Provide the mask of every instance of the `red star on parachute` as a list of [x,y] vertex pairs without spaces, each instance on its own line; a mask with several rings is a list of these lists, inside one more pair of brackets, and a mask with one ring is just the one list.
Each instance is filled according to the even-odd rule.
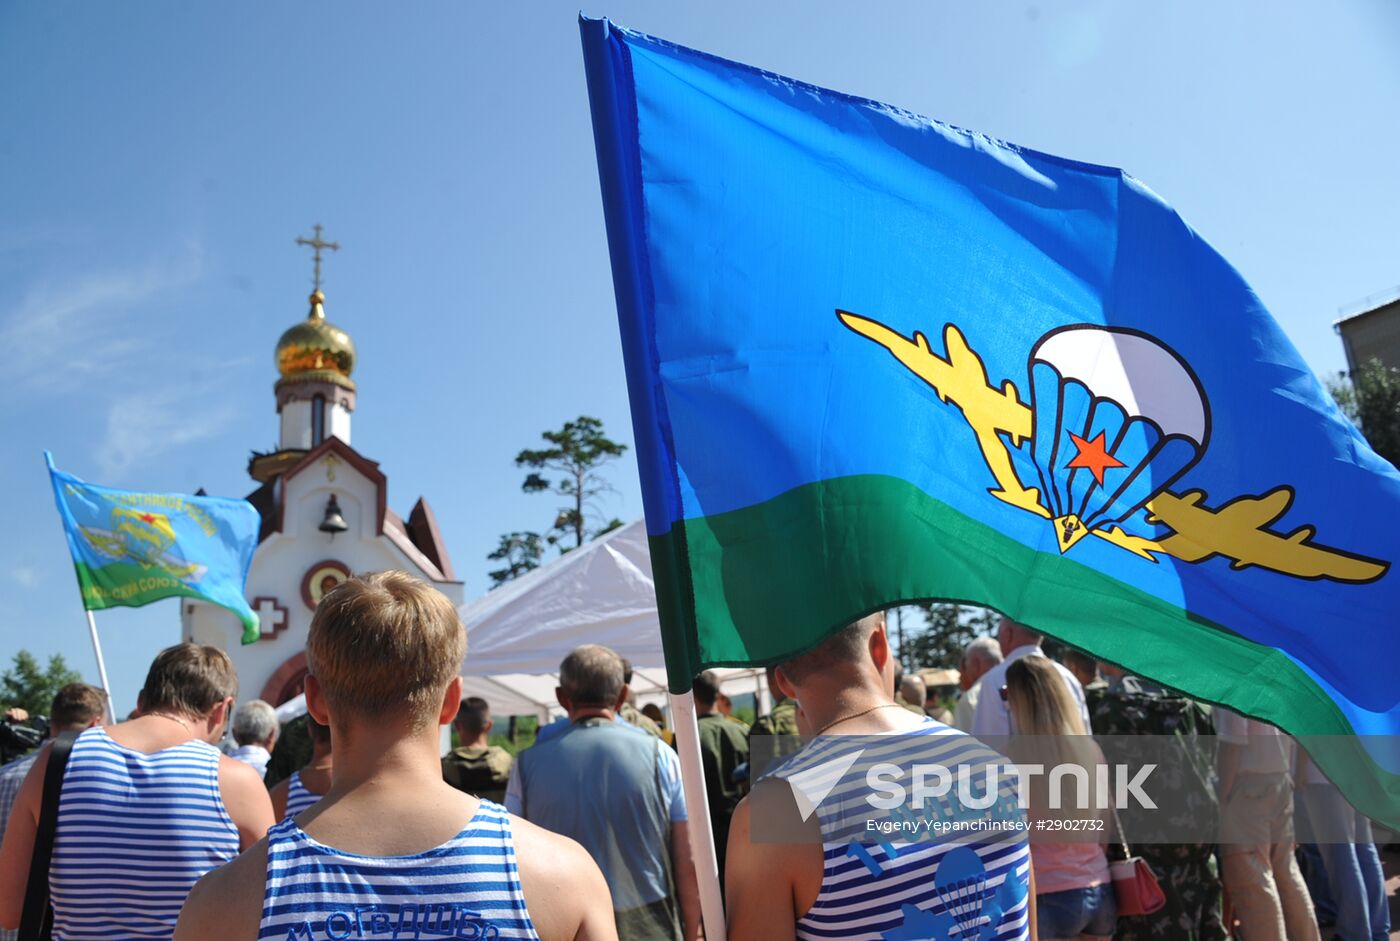
[[155,515],[147,513],[140,516],[140,519],[148,524],[152,524],[155,520]]
[[1086,440],[1070,432],[1069,436],[1078,450],[1078,454],[1068,463],[1067,468],[1081,468],[1090,470],[1099,486],[1104,486],[1104,471],[1108,468],[1121,468],[1127,465],[1106,451],[1105,432],[1101,431],[1093,440]]

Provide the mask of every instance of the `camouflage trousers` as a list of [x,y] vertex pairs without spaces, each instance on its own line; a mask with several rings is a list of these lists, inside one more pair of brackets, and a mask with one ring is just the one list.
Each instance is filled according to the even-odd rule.
[[1156,875],[1166,898],[1166,907],[1151,915],[1120,918],[1114,941],[1225,941],[1228,937],[1223,925],[1221,906],[1221,884],[1212,847],[1198,845],[1149,844],[1136,846],[1132,849],[1145,860]]

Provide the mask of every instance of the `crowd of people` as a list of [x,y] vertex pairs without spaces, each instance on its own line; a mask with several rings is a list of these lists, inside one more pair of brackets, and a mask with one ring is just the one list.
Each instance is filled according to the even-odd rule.
[[[216,648],[181,643],[158,654],[129,718],[110,724],[102,691],[77,682],[61,689],[51,704],[51,742],[0,770],[0,941],[43,905],[55,939],[363,938],[598,939],[690,941],[702,937],[700,885],[674,730],[656,704],[636,705],[629,663],[605,646],[580,646],[560,664],[557,700],[566,714],[517,755],[494,742],[490,703],[461,692],[466,633],[447,598],[411,576],[390,572],[352,578],[322,598],[308,635],[305,726],[282,726],[268,702],[237,702],[237,679],[228,657]],[[832,938],[988,938],[1309,941],[1329,922],[1340,941],[1381,941],[1391,925],[1371,828],[1288,739],[1269,726],[1189,699],[1070,650],[1057,662],[1044,654],[1041,636],[1010,620],[965,648],[955,702],[943,699],[916,673],[902,673],[879,614],[853,623],[810,651],[767,670],[771,706],[749,726],[739,721],[716,673],[703,673],[692,683],[710,831],[720,866],[729,936],[737,941]],[[838,829],[853,799],[847,769],[878,758],[898,783],[900,755],[956,764],[991,760],[994,741],[1017,763],[1085,767],[1129,759],[1134,735],[1220,751],[1206,766],[1185,752],[1162,771],[1189,818],[1222,820],[1220,840],[1129,843],[1138,824],[1128,807],[1090,811],[1110,840],[1040,841],[1015,828],[959,838],[906,834],[854,840]],[[1119,917],[1110,863],[1130,853],[1146,860],[1167,903],[1154,914]],[[1340,821],[1349,839],[1296,843],[1294,807],[1304,821]],[[1036,777],[1023,812],[1032,823],[1051,817],[1055,784]],[[441,756],[440,727],[451,724],[458,744]],[[812,782],[825,776],[825,792],[804,804]]]

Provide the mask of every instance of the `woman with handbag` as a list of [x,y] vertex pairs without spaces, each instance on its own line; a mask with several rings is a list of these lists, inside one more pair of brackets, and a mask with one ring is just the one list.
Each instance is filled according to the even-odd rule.
[[1006,698],[1015,733],[1007,750],[1018,765],[1043,765],[1045,773],[1029,777],[1029,815],[1032,837],[1031,851],[1036,890],[1038,936],[1043,941],[1105,941],[1113,936],[1117,921],[1117,905],[1108,862],[1101,841],[1110,825],[1110,811],[1094,809],[1091,791],[1095,765],[1104,762],[1100,749],[1086,733],[1080,714],[1053,662],[1044,657],[1025,657],[1010,664],[1001,694]]

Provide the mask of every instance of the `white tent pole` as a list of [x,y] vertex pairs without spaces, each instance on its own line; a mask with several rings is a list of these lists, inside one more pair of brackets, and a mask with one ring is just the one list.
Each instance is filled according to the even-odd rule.
[[85,610],[87,620],[93,645],[101,685],[107,697],[107,712],[112,721],[116,721],[115,707],[106,670],[94,617],[91,610]]
[[670,694],[671,711],[681,764],[682,780],[690,825],[690,841],[698,880],[705,941],[726,941],[727,932],[719,879],[717,856],[710,816],[701,754],[697,720],[692,693]]

